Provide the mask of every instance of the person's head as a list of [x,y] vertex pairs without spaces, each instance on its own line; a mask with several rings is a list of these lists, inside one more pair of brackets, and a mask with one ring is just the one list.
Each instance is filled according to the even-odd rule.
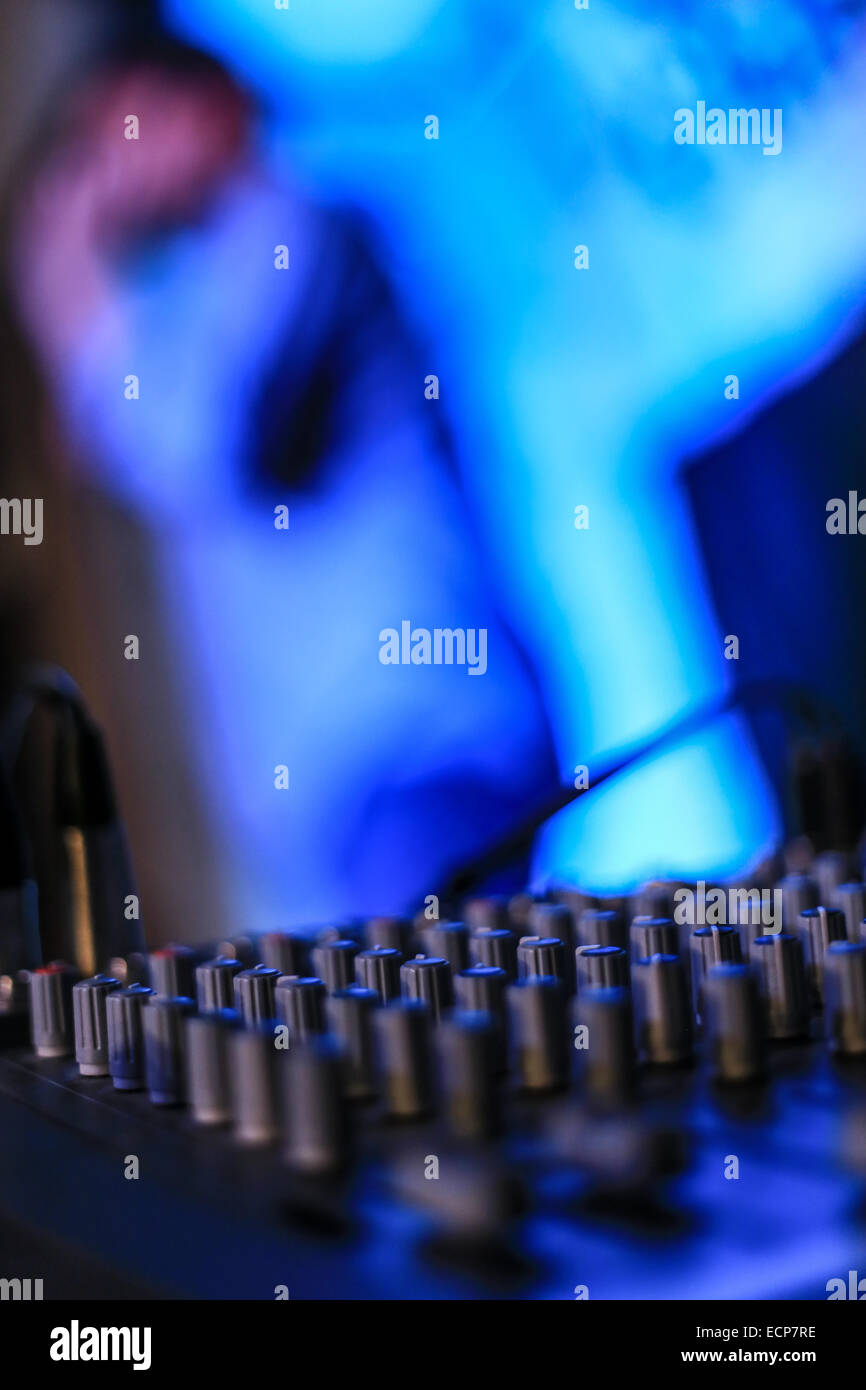
[[124,47],[77,85],[65,107],[56,138],[56,154],[80,163],[82,171],[97,171],[102,214],[108,222],[146,217],[170,219],[192,214],[244,152],[250,133],[251,101],[221,65],[204,54],[174,42],[156,40]]

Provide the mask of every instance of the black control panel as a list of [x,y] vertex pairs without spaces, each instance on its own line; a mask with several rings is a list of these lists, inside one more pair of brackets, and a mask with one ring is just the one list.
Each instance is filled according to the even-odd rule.
[[[44,1296],[130,1296],[215,1298],[486,1299],[826,1299],[832,1282],[866,1266],[866,892],[850,855],[826,852],[754,892],[659,882],[629,900],[603,901],[568,891],[462,901],[453,920],[379,918],[306,933],[291,932],[111,957],[93,977],[59,961],[26,973],[26,1011],[8,1011],[0,1062],[2,1205],[38,1239],[55,1243]],[[81,1277],[63,1252],[82,1251]]]

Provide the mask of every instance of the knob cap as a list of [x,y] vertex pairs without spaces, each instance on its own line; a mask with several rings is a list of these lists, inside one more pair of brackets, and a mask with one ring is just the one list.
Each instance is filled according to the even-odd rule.
[[387,1003],[400,996],[401,983],[400,978],[400,969],[403,957],[397,948],[382,945],[360,952],[354,959],[356,984],[366,989],[375,991],[382,1003]]
[[594,945],[577,947],[576,960],[577,989],[614,988],[628,988],[630,983],[629,961],[626,951],[616,946],[605,946]]
[[229,1038],[230,1084],[231,1106],[235,1137],[242,1145],[263,1146],[278,1140],[280,1128],[278,1089],[279,1074],[290,1052],[277,1050],[276,1023],[272,1020],[259,1020],[252,1025],[231,1032]]
[[671,881],[653,881],[642,886],[632,898],[632,915],[654,919],[672,919],[676,901],[675,895],[678,885]]
[[635,1074],[634,1021],[630,994],[626,988],[600,986],[579,991],[573,1006],[575,1079],[593,1105],[615,1108],[626,1103],[635,1091]]
[[110,993],[106,998],[106,1011],[109,1069],[115,1088],[119,1090],[139,1090],[144,1085],[145,1069],[142,1010],[153,994],[152,988],[136,984]]
[[577,938],[580,946],[612,946],[628,950],[628,934],[622,913],[614,909],[584,909],[578,918]]
[[699,1023],[702,1016],[702,1001],[704,980],[709,969],[724,962],[741,962],[741,946],[739,932],[732,926],[702,926],[694,929],[690,937],[691,979],[693,1010]]
[[692,1060],[691,1010],[682,962],[675,954],[658,953],[648,958],[635,961],[632,967],[632,982],[635,1000],[639,1048],[648,1063],[663,1065],[679,1065]]
[[285,1128],[284,1157],[291,1166],[304,1172],[317,1174],[340,1172],[346,1165],[349,1154],[349,1122],[344,1093],[342,1053],[335,1039],[328,1036],[312,1037],[300,1047],[288,1053],[284,1070],[285,1086]]
[[846,1055],[860,1055],[866,1052],[866,943],[836,940],[828,946],[825,956],[826,1015],[828,1040],[832,1051]]
[[[529,914],[529,924],[532,934],[540,938],[557,939],[563,943],[564,952],[563,961],[563,980],[568,993],[573,995],[576,986],[575,951],[578,943],[573,914],[567,906],[557,903],[535,903],[531,908]],[[556,973],[544,969],[543,974]]]
[[253,937],[240,935],[225,939],[217,944],[215,956],[232,959],[236,961],[239,970],[250,968],[260,962],[260,955],[258,943]]
[[79,977],[76,969],[60,961],[30,971],[29,986],[30,1025],[32,1044],[38,1056],[45,1058],[58,1058],[67,1056],[72,1052],[73,1036],[72,1007],[72,989]]
[[454,980],[456,999],[461,1010],[468,1012],[480,1012],[488,1014],[493,1021],[495,1041],[494,1047],[496,1068],[500,1072],[506,1069],[507,1061],[507,1016],[506,993],[508,978],[505,971],[495,966],[476,965],[458,974]]
[[846,938],[850,941],[866,940],[866,885],[852,882],[840,885],[835,894],[835,905],[843,914],[846,926]]
[[195,1011],[194,1001],[187,996],[171,997],[153,995],[142,1012],[145,1054],[145,1068],[146,1082],[152,1104],[160,1105],[175,1105],[184,1103],[186,1096],[186,1038],[184,1028],[185,1019]]
[[262,963],[278,970],[284,975],[302,977],[309,975],[309,963],[310,943],[307,938],[294,933],[283,931],[264,933],[258,940],[259,952]]
[[275,989],[277,981],[281,978],[276,968],[258,964],[252,968],[238,973],[234,979],[234,1005],[246,1026],[251,1026],[265,1020],[271,1020],[276,1013],[275,998]]
[[171,944],[150,953],[148,960],[151,986],[157,995],[171,997],[191,997],[194,990],[194,970],[195,956],[193,951],[182,945]]
[[187,1093],[194,1121],[203,1126],[228,1125],[232,1120],[230,1040],[232,1033],[241,1027],[241,1016],[233,1009],[225,1008],[212,1010],[186,1019]]
[[507,898],[501,895],[490,895],[492,896],[470,898],[465,901],[463,907],[463,915],[472,936],[479,931],[508,929],[510,923]]
[[324,982],[316,977],[283,976],[278,979],[275,990],[276,1016],[288,1027],[291,1047],[323,1031],[325,1027],[324,1009],[326,994]]
[[852,867],[851,858],[847,853],[840,851],[825,851],[815,857],[812,863],[811,872],[818,886],[819,902],[831,906],[837,906],[836,897],[838,888],[850,879]]
[[363,925],[357,921],[345,921],[338,925],[328,925],[321,928],[316,932],[315,945],[322,945],[342,941],[352,941],[359,951],[363,943]]
[[420,998],[397,1000],[378,1010],[374,1016],[374,1026],[387,1111],[393,1116],[409,1118],[426,1114],[433,1108],[434,1098],[432,1052],[432,1016],[429,1006]]
[[516,894],[509,898],[508,905],[508,913],[511,929],[521,936],[531,934],[529,927],[529,915],[533,906],[539,899],[528,893],[523,892]]
[[196,968],[195,975],[196,994],[199,1011],[203,1013],[232,1008],[234,1000],[234,980],[243,967],[236,957],[220,956],[203,963]]
[[328,994],[347,989],[355,981],[355,961],[360,949],[355,941],[348,939],[337,939],[318,944],[311,953],[313,972],[324,981]]
[[496,966],[475,965],[459,973],[454,980],[456,1000],[462,1010],[488,1012],[495,1016],[504,1017],[506,1009],[505,994],[508,978],[506,971]]
[[818,907],[801,911],[797,926],[797,933],[802,943],[807,973],[816,1007],[822,1007],[823,992],[824,957],[827,949],[832,941],[845,939],[845,918],[839,909]]
[[708,971],[704,986],[707,1039],[716,1079],[732,1082],[746,1082],[760,1078],[764,1069],[764,1037],[762,1012],[755,979],[747,964],[726,963],[714,966]]
[[81,1076],[102,1076],[108,1074],[108,1054],[106,1000],[107,995],[120,987],[120,982],[113,976],[97,975],[81,981],[73,986],[73,1015],[74,1023],[75,1055]]
[[452,1130],[459,1138],[478,1139],[487,1138],[498,1132],[500,1121],[500,1102],[498,1086],[497,1045],[498,1040],[493,1017],[485,1012],[453,1010],[437,1031],[437,1048],[440,1060],[446,1113]]
[[504,970],[509,982],[517,980],[517,953],[518,937],[509,929],[502,928],[475,932],[470,940],[470,955],[477,964],[496,967]]
[[375,1093],[375,1064],[373,1034],[373,1013],[380,1003],[380,996],[373,990],[357,986],[333,994],[326,1002],[326,1014],[330,1030],[342,1046],[345,1059],[345,1087],[347,1096],[353,1100],[369,1100]]
[[630,930],[630,940],[632,961],[650,959],[656,955],[678,955],[680,950],[679,934],[673,920],[668,917],[653,917],[646,915],[639,915],[633,918]]
[[817,907],[819,902],[818,886],[815,880],[804,874],[791,873],[782,878],[776,886],[782,892],[782,923],[784,931],[795,934],[800,915],[804,910]]
[[445,958],[418,956],[402,965],[400,973],[402,995],[407,998],[421,1000],[429,1006],[433,1019],[438,1021],[444,1010],[453,1004],[452,972]]
[[462,922],[441,921],[430,923],[421,933],[426,952],[429,956],[443,959],[447,961],[452,973],[456,973],[469,967],[469,928]]
[[118,979],[123,987],[127,987],[133,984],[140,984],[149,985],[150,975],[147,953],[139,952],[132,952],[125,956],[115,956],[110,959],[107,973]]
[[758,937],[753,943],[750,961],[756,971],[764,1004],[767,1036],[775,1040],[801,1037],[808,1034],[811,1002],[801,941],[790,933],[785,932]]
[[533,1091],[554,1090],[566,1084],[568,1073],[568,1057],[565,992],[561,981],[555,977],[530,976],[508,988],[507,997],[513,1042],[515,1068],[522,1088]]
[[413,952],[413,927],[409,918],[380,916],[368,920],[364,929],[364,940],[368,951],[380,947],[387,948],[397,951],[403,959],[407,957]]
[[566,988],[566,955],[564,942],[558,938],[525,936],[520,939],[517,950],[518,979],[523,980],[535,976],[553,977],[559,979]]

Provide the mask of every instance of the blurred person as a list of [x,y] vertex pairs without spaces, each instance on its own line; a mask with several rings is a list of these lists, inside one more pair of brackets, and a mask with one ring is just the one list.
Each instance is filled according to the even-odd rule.
[[[757,570],[734,563],[730,541],[752,499],[731,489],[725,520],[694,511],[682,462],[740,431],[778,394],[795,390],[855,331],[865,303],[866,223],[858,132],[865,110],[863,5],[777,0],[757,8],[729,0],[709,8],[695,0],[666,0],[651,11],[631,0],[578,10],[573,5],[504,6],[498,1],[323,0],[287,13],[230,0],[166,0],[165,17],[179,32],[219,54],[269,99],[272,147],[302,161],[312,178],[354,195],[388,231],[390,252],[405,299],[428,324],[459,417],[464,473],[507,604],[547,696],[561,767],[592,769],[760,668],[811,682],[816,654],[785,619],[791,607],[809,609],[819,629],[833,600],[824,586],[801,592],[786,566],[792,535],[823,527],[823,511],[785,509],[785,526],[768,521],[760,540],[780,584],[764,586]],[[739,874],[783,834],[778,785],[770,782],[749,721],[733,715],[557,817],[536,845],[535,882],[567,877],[594,891],[620,891],[648,877]],[[770,158],[757,144],[677,143],[677,111],[703,106],[766,110],[777,135]],[[731,608],[707,573],[721,567],[742,590],[737,610],[760,615],[761,634],[788,633],[788,649],[742,642],[739,664],[725,656]],[[437,113],[437,139],[426,140],[426,113]],[[586,529],[573,525],[580,505],[589,509]]]
[[[410,909],[435,890],[448,869],[491,841],[557,780],[543,707],[530,669],[498,611],[455,473],[450,442],[425,388],[426,369],[359,219],[319,205],[302,188],[274,178],[257,152],[253,104],[217,62],[160,38],[119,55],[75,85],[57,108],[38,158],[17,190],[9,262],[19,315],[48,386],[69,488],[110,501],[76,538],[89,548],[77,558],[103,580],[83,638],[107,704],[133,841],[147,846],[139,861],[144,921],[153,937],[200,936]],[[484,664],[384,664],[382,632],[458,628],[485,637]],[[48,511],[46,548],[74,523]],[[146,536],[145,556],[123,543],[132,533]],[[123,658],[130,635],[141,638],[138,660]],[[138,139],[123,138],[130,114],[138,121]],[[286,247],[291,268],[277,267]]]
[[[740,664],[726,656],[727,636],[707,562],[744,588],[738,610],[760,614],[761,633],[789,634],[781,669],[809,683],[816,668],[814,652],[785,618],[790,609],[808,607],[818,628],[832,599],[811,582],[805,595],[785,568],[793,535],[823,528],[824,512],[799,506],[760,532],[779,585],[733,562],[730,541],[752,499],[731,489],[724,521],[694,512],[682,461],[741,431],[776,395],[795,389],[855,331],[865,303],[866,214],[859,133],[864,113],[864,6],[779,0],[757,7],[733,1],[666,0],[651,9],[629,0],[581,9],[561,3],[504,6],[498,1],[327,0],[283,14],[226,0],[166,0],[166,14],[179,31],[220,53],[272,102],[275,148],[301,151],[311,175],[352,191],[386,228],[407,301],[429,320],[443,374],[459,404],[465,472],[511,614],[547,693],[561,767],[592,769],[704,701],[711,701],[779,652],[742,643]],[[749,720],[732,716],[559,816],[539,841],[534,862],[537,883],[564,876],[594,891],[620,891],[648,877],[739,874],[784,833],[777,785],[768,779]],[[699,104],[781,113],[771,158],[756,144],[678,144],[676,112]],[[437,113],[438,139],[424,142],[427,112]],[[572,524],[582,503],[589,511],[585,530]]]
[[[758,614],[765,634],[782,631],[777,604],[803,603],[802,594],[732,576],[726,536],[749,501],[739,490],[723,528],[693,511],[680,472],[683,459],[736,432],[774,395],[812,371],[843,339],[863,303],[863,200],[853,177],[863,73],[859,5],[818,15],[796,0],[776,2],[755,15],[736,3],[711,12],[684,0],[647,16],[629,1],[580,14],[567,7],[504,8],[496,0],[472,0],[458,10],[435,1],[327,0],[290,16],[222,0],[167,0],[166,18],[268,97],[272,149],[301,150],[314,184],[349,189],[390,233],[389,266],[417,320],[430,324],[436,363],[459,396],[462,475],[483,529],[485,562],[544,688],[562,769],[594,764],[716,694],[741,674],[727,659],[716,574],[749,590],[737,610]],[[120,281],[122,332],[106,309],[78,331],[51,370],[69,434],[88,437],[86,475],[134,515],[153,518],[152,535],[195,497],[212,519],[252,480],[293,479],[308,506],[330,474],[320,423],[334,382],[318,372],[314,390],[286,394],[278,322],[290,284],[261,289],[260,243],[292,243],[292,272],[304,266],[304,242],[285,232],[284,205],[333,228],[335,218],[310,204],[277,160],[244,165],[214,188],[196,226],[155,235],[158,210],[108,259]],[[747,723],[734,717],[559,817],[538,843],[538,878],[571,877],[591,889],[616,891],[658,874],[733,873],[761,855],[782,833],[777,801]],[[723,105],[784,107],[784,146],[769,160],[760,150],[678,146],[673,113],[700,97]],[[203,611],[206,569],[217,549],[193,543],[157,568],[164,582],[186,596],[185,622]],[[248,302],[257,333],[227,333],[209,288],[220,275],[237,277],[234,311]],[[132,404],[121,400],[117,344],[126,333],[155,391]],[[446,103],[442,140],[421,156],[419,89],[426,103]],[[43,362],[56,358],[63,317],[41,313]],[[222,606],[227,651],[260,641]],[[231,449],[252,420],[248,467],[235,466]],[[593,263],[588,275],[574,273],[574,241],[588,243]],[[802,643],[782,668],[800,678],[812,656]],[[784,533],[772,529],[761,540],[784,569]],[[743,394],[733,403],[722,389],[728,371],[738,368]],[[62,254],[41,256],[43,274],[63,281]],[[587,502],[593,520],[586,532],[572,526],[575,503]],[[197,631],[187,639],[197,663],[208,649]],[[240,188],[233,222],[230,201],[214,189]],[[743,669],[754,670],[754,648],[743,643]],[[294,138],[295,102],[307,124]],[[788,524],[804,528],[811,519],[800,510]],[[430,511],[448,528],[437,494]]]

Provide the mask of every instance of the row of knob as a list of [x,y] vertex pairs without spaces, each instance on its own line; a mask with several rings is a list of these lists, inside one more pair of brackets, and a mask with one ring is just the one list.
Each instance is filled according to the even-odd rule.
[[[227,954],[251,965],[260,960],[285,975],[322,977],[330,993],[356,981],[388,998],[401,993],[397,965],[417,955],[446,959],[455,975],[474,962],[500,965],[512,979],[530,973],[557,973],[572,993],[577,983],[574,955],[577,946],[610,945],[628,949],[632,959],[663,951],[689,955],[688,929],[628,931],[625,908],[590,908],[580,894],[563,894],[571,903],[535,901],[525,894],[513,899],[475,899],[465,903],[465,922],[372,918],[360,937],[353,928],[327,930],[315,946],[304,936],[278,931],[254,939],[242,938],[207,954]],[[776,886],[782,902],[782,930],[797,935],[802,913],[816,910],[821,902],[843,914],[845,940],[862,940],[866,915],[866,885],[842,880],[849,867],[848,856],[829,852],[814,859],[815,877],[791,873]],[[137,972],[131,959],[112,962],[111,974],[121,971],[125,983],[148,982],[161,994],[192,995],[196,963],[206,957],[188,948],[174,946],[138,959]],[[633,898],[632,922],[646,922],[674,916],[676,883],[650,884]],[[740,905],[733,930],[739,935],[742,955],[749,956],[760,913],[747,901]],[[564,950],[548,949],[546,963],[522,941],[532,937],[562,940]],[[769,930],[778,931],[777,917]]]
[[[68,1007],[71,988],[75,1056],[83,1076],[111,1075],[118,1090],[146,1087],[155,1104],[189,1102],[199,1124],[233,1123],[242,1141],[273,1140],[277,1126],[273,1073],[282,1027],[291,1062],[285,1069],[291,1157],[302,1167],[323,1166],[328,1144],[302,1136],[337,1130],[341,1097],[367,1099],[381,1093],[391,1115],[426,1115],[435,1105],[437,1061],[451,1124],[462,1135],[486,1135],[497,1130],[498,1081],[511,1062],[521,1086],[531,1091],[562,1088],[574,1066],[589,1097],[606,1104],[627,1099],[634,1086],[636,1055],[657,1064],[686,1063],[692,1055],[696,1020],[704,1028],[717,1074],[729,1080],[749,1080],[762,1070],[765,1034],[778,1039],[805,1036],[813,1009],[824,1005],[831,1045],[840,1053],[866,1053],[866,943],[848,940],[842,910],[817,907],[801,912],[796,931],[755,938],[747,965],[742,959],[740,935],[734,928],[698,928],[691,933],[687,957],[680,950],[680,932],[669,918],[636,917],[626,952],[623,919],[613,911],[587,911],[579,918],[579,936],[595,935],[596,943],[572,949],[560,936],[517,937],[508,928],[439,923],[435,929],[444,955],[403,958],[398,945],[381,945],[385,924],[375,925],[377,943],[364,949],[354,939],[330,938],[312,948],[317,976],[284,973],[284,967],[303,967],[308,943],[288,934],[273,934],[261,942],[266,961],[246,970],[235,956],[198,963],[186,947],[167,948],[150,956],[151,985],[100,976],[75,983],[66,966],[50,966],[31,975],[31,1024],[38,1055],[63,1057],[71,1051]],[[408,941],[407,924],[394,921],[391,940]],[[572,978],[577,991],[569,1026],[568,1001]],[[544,903],[560,923],[568,910]]]

